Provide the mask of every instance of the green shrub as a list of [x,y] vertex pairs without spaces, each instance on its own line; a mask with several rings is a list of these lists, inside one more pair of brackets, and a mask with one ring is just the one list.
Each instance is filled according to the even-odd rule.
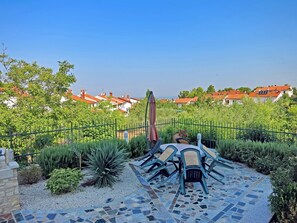
[[159,137],[163,140],[161,141],[165,144],[166,143],[172,143],[173,139],[173,135],[177,132],[177,129],[171,126],[169,127],[168,127],[164,129],[160,132],[159,133]]
[[43,149],[37,159],[37,162],[40,166],[42,168],[43,174],[46,177],[50,176],[49,175],[54,169],[65,168],[69,167],[70,168],[74,168],[79,166],[79,161],[77,157],[75,155],[73,151],[71,151],[69,146],[67,145],[60,145],[58,146],[51,147],[45,148]]
[[52,194],[60,194],[70,192],[76,189],[78,185],[80,180],[82,179],[82,175],[80,171],[81,170],[66,168],[68,169],[56,169],[51,172],[50,177],[46,183],[46,188],[50,190]]
[[259,125],[250,125],[249,124],[248,129],[241,131],[237,136],[237,138],[243,140],[247,140],[263,142],[270,142],[277,141],[277,140],[276,136],[271,133],[263,128],[263,126]]
[[270,172],[274,170],[279,166],[280,166],[283,161],[280,160],[276,158],[272,157],[265,156],[267,157],[261,157],[257,158],[255,162],[254,163],[255,170],[259,172],[267,175],[271,173]]
[[129,143],[130,148],[129,153],[130,157],[133,158],[138,157],[144,155],[147,150],[148,150],[147,145],[147,140],[145,135],[140,135],[142,136],[138,136],[131,139]]
[[249,141],[237,140],[222,140],[218,142],[217,148],[223,157],[231,160],[244,163],[260,172],[264,174],[268,174],[272,171],[276,169],[279,165],[287,160],[292,155],[297,153],[297,147],[292,145],[291,146],[284,143],[272,143],[274,142],[267,143],[255,142],[248,140]]
[[273,188],[273,192],[269,198],[271,202],[272,211],[275,212],[280,222],[287,222],[293,223],[297,222],[297,157],[291,157],[288,162],[285,163],[274,172],[271,175],[271,180]]
[[90,173],[92,177],[89,181],[84,184],[87,185],[94,185],[100,188],[101,187],[112,186],[118,179],[120,175],[123,171],[125,166],[126,157],[127,155],[123,149],[119,148],[119,144],[112,142],[104,142],[98,148],[94,149],[90,155],[88,155],[88,159],[87,164],[90,170]]
[[42,175],[42,171],[40,167],[37,165],[34,164],[24,167],[18,171],[18,180],[20,185],[25,184],[32,184],[36,183],[41,179]]
[[74,143],[69,145],[69,148],[74,152],[76,156],[81,156],[82,162],[83,165],[88,159],[88,155],[95,149],[98,148],[103,144],[107,142],[111,142],[112,143],[117,144],[118,148],[120,149],[128,152],[130,150],[129,146],[126,142],[125,140],[115,139],[109,139],[107,140],[99,141],[83,143]]
[[80,168],[88,160],[88,156],[94,149],[99,148],[106,142],[110,142],[117,145],[118,148],[125,151],[129,151],[129,147],[124,140],[119,140],[111,139],[113,140],[108,140],[97,142],[79,143],[75,143],[67,145],[59,145],[45,148],[41,150],[40,154],[37,159],[37,163],[39,164],[43,171],[44,176],[48,177],[51,172],[55,169],[64,168],[76,168],[76,167]]
[[237,162],[241,162],[243,154],[242,153],[242,149],[244,142],[239,140],[220,140],[218,143],[217,148],[221,155],[222,156],[226,158]]

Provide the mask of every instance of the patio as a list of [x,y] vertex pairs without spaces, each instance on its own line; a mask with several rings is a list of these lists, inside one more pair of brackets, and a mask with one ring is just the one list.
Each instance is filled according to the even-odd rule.
[[235,170],[224,169],[225,179],[225,186],[211,178],[207,179],[209,194],[207,195],[203,193],[200,183],[191,184],[187,184],[186,190],[187,194],[182,196],[179,192],[179,186],[177,174],[173,175],[164,185],[160,184],[161,178],[157,178],[149,183],[145,180],[148,176],[143,169],[139,168],[137,161],[131,161],[130,165],[143,187],[136,192],[128,196],[120,203],[107,199],[105,206],[95,207],[89,207],[86,203],[86,208],[80,209],[56,210],[22,210],[13,212],[12,215],[0,216],[0,222],[96,222],[155,222],[208,222],[212,223],[217,222],[246,222],[261,223],[269,222],[272,216],[267,198],[272,191],[269,177],[256,172],[255,170],[248,168],[244,164],[234,163]]

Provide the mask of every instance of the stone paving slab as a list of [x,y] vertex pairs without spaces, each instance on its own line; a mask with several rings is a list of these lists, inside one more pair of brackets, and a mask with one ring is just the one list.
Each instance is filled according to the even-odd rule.
[[220,169],[225,174],[224,185],[209,177],[207,181],[209,192],[207,196],[202,189],[200,183],[188,183],[186,186],[186,195],[181,195],[179,191],[178,173],[174,174],[170,179],[160,177],[148,183],[146,180],[149,176],[146,171],[138,166],[139,162],[130,162],[130,166],[141,183],[143,187],[136,192],[126,197],[123,201],[117,203],[107,199],[105,206],[91,207],[82,209],[54,210],[21,210],[13,212],[13,220],[10,216],[6,216],[10,221],[3,219],[0,223],[8,223],[18,222],[22,223],[35,222],[44,222],[48,223],[65,222],[91,222],[102,223],[107,222],[114,223],[118,222],[122,223],[129,222],[157,222],[172,223],[195,222],[222,223],[226,222],[230,223],[235,222],[259,222],[268,223],[272,216],[267,197],[272,192],[269,177],[261,174],[241,164],[235,163],[235,170],[224,169]]

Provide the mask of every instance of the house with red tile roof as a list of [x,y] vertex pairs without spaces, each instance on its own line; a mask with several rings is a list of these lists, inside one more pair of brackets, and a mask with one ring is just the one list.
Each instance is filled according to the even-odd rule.
[[95,102],[91,100],[85,99],[79,96],[75,95],[71,94],[73,95],[70,95],[70,98],[76,101],[78,101],[86,103],[92,106],[95,106],[96,102]]
[[275,85],[271,85],[273,86],[261,87],[257,88],[253,91],[256,92],[264,91],[275,92],[283,92],[284,94],[288,94],[289,98],[290,97],[293,95],[293,91],[292,86],[288,85],[279,86]]
[[253,98],[255,102],[265,102],[268,100],[272,100],[270,101],[275,102],[277,101],[285,94],[287,94],[290,98],[293,94],[293,90],[291,86],[287,85],[282,86],[278,86],[274,85],[274,86],[261,87],[257,88],[252,92],[249,95],[249,97]]
[[90,98],[82,97],[80,93],[79,95],[75,95],[71,92],[73,91],[69,89],[65,96],[62,96],[61,101],[62,103],[66,101],[70,98],[75,101],[83,102],[91,106],[91,107],[95,107],[97,104],[97,102],[93,100],[88,99]]
[[101,101],[100,99],[93,96],[89,94],[87,94],[87,93],[84,89],[82,90],[81,91],[81,92],[79,96],[83,99],[95,102],[95,104],[97,104]]
[[215,92],[211,94],[206,94],[205,97],[208,98],[209,98],[213,101],[224,101],[224,100],[227,95],[227,93],[225,92]]
[[178,105],[179,108],[183,106],[184,105],[194,104],[196,101],[197,103],[198,97],[193,97],[195,98],[178,98],[174,100],[174,103]]
[[206,97],[211,98],[213,101],[217,100],[221,101],[225,105],[231,105],[235,103],[237,103],[241,104],[243,99],[243,98],[248,97],[252,98],[256,102],[265,102],[268,100],[272,100],[270,101],[275,102],[281,98],[284,94],[288,94],[290,98],[293,94],[293,90],[291,86],[287,85],[282,86],[278,86],[274,85],[274,86],[261,87],[257,88],[252,92],[248,94],[242,92],[238,90],[234,90],[218,92],[215,92],[211,94],[207,94]]
[[117,98],[127,101],[125,102],[131,103],[131,105],[133,105],[140,102],[140,99],[129,97],[131,96],[128,95],[120,97]]
[[110,102],[113,106],[113,110],[121,110],[126,112],[130,112],[129,111],[132,106],[132,103],[118,97],[113,96],[113,94],[111,91],[109,96],[106,95],[106,93],[102,93],[95,97],[101,100],[106,100],[110,101]]
[[240,92],[234,93],[229,93],[224,99],[224,105],[233,105],[235,103],[242,104],[243,98],[248,97],[250,96],[246,93],[243,93],[239,91]]
[[233,99],[231,99],[231,98],[236,98],[236,95],[242,94],[243,93],[238,90],[228,90],[230,91],[226,91],[214,92],[210,94],[208,94],[204,97],[209,98],[213,101],[222,101],[223,104],[229,105],[230,100],[226,102],[226,97],[227,99],[228,95],[234,95],[230,98],[232,104]]

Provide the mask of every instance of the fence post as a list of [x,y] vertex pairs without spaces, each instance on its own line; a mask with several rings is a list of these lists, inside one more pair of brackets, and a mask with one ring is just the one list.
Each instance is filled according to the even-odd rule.
[[214,140],[214,121],[210,121],[210,134],[212,139],[210,140]]
[[116,138],[117,140],[117,119],[115,119],[114,124],[115,140]]
[[74,123],[70,122],[70,127],[71,139],[71,143],[74,143],[73,128],[73,124]]
[[176,122],[174,117],[173,119],[173,126],[175,129],[176,126]]
[[14,150],[13,149],[13,133],[11,128],[9,128],[9,132],[10,144],[10,149]]

